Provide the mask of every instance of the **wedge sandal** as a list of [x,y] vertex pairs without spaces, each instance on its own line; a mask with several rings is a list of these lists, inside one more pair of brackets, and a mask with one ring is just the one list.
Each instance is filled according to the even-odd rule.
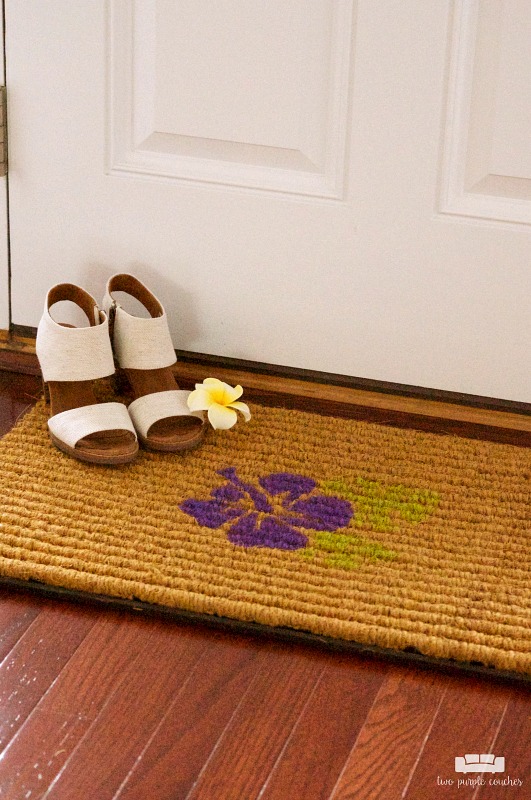
[[[124,464],[133,460],[138,451],[138,442],[135,430],[126,408],[122,403],[114,402],[99,403],[95,395],[93,381],[111,375],[115,372],[107,315],[99,309],[94,299],[81,288],[72,284],[61,284],[52,288],[47,295],[44,312],[37,330],[36,349],[45,387],[45,395],[49,401],[51,413],[48,424],[51,441],[57,448],[81,461],[95,464],[114,465]],[[56,322],[49,312],[55,302],[70,301],[82,309],[88,319],[87,327],[77,327]]]
[[[140,442],[147,450],[174,452],[191,449],[200,444],[204,437],[206,426],[204,411],[190,411],[186,402],[190,393],[178,387],[171,367],[177,361],[168,326],[167,316],[161,303],[137,278],[128,274],[117,274],[110,278],[102,305],[110,319],[113,348],[118,367],[130,385],[135,399],[127,406]],[[137,316],[125,310],[115,297],[115,293],[125,293],[136,299],[143,307],[149,316]]]

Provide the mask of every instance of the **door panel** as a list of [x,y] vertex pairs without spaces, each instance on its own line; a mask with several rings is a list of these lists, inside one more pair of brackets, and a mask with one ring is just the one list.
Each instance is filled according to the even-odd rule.
[[353,0],[296,0],[271,2],[222,0],[216,2],[139,0],[112,3],[109,22],[110,111],[107,131],[109,172],[164,177],[183,183],[190,181],[339,199],[343,196]]
[[[528,359],[531,343],[529,330],[531,197],[524,150],[531,132],[528,116],[518,112],[515,88],[531,64],[519,38],[519,15],[531,20],[531,9],[520,0],[431,0],[359,0],[108,0],[49,0],[7,0],[7,59],[10,94],[10,192],[14,322],[37,326],[46,289],[56,281],[76,281],[99,297],[110,273],[133,270],[157,292],[168,308],[175,348],[309,369],[530,402]],[[511,45],[519,55],[516,73],[507,67]],[[484,47],[492,30],[496,59]],[[511,129],[510,152],[502,144]]]

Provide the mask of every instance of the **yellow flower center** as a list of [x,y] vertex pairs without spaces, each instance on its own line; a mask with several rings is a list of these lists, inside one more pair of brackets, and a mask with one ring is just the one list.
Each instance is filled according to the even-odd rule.
[[230,397],[228,397],[226,391],[224,387],[209,389],[209,394],[212,402],[224,406],[228,405],[230,402]]

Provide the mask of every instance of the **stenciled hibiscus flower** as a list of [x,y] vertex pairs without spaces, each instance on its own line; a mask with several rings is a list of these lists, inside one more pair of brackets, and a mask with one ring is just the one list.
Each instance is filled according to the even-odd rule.
[[233,544],[248,547],[265,547],[289,550],[295,550],[307,546],[308,538],[301,530],[335,531],[349,524],[353,514],[352,505],[345,499],[314,493],[318,483],[309,477],[285,472],[275,473],[259,478],[259,488],[240,479],[235,468],[231,467],[217,471],[229,482],[212,490],[210,500],[189,499],[180,504],[180,509],[196,519],[199,524],[209,528],[218,528],[231,520],[228,537]]

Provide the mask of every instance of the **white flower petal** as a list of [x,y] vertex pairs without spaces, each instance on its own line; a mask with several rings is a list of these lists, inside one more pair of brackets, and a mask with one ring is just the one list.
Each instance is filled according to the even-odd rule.
[[206,378],[203,383],[204,388],[213,387],[220,389],[224,386],[223,382],[216,378]]
[[200,387],[191,392],[187,399],[188,408],[192,411],[207,410],[212,404],[212,399],[209,392],[200,385],[198,386]]
[[225,430],[234,426],[237,421],[237,415],[235,411],[217,403],[213,403],[208,410],[208,418],[214,429],[220,429]]
[[227,384],[224,384],[224,403],[227,405],[231,404],[239,398],[243,393],[243,388],[239,385],[233,387]]
[[233,408],[239,410],[243,415],[246,422],[248,422],[251,418],[251,414],[248,405],[242,402],[232,402],[229,406],[229,408]]

